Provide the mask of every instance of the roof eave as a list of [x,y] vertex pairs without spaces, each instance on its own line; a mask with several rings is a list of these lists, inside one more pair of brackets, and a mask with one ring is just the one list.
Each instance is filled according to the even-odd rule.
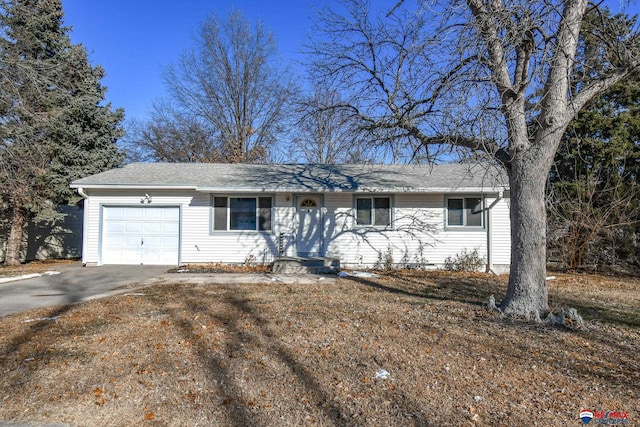
[[355,189],[333,188],[303,188],[281,187],[270,188],[260,187],[219,187],[188,185],[159,185],[137,184],[93,184],[71,183],[70,188],[96,189],[119,190],[191,190],[206,193],[496,193],[502,191],[507,190],[509,186],[481,187],[433,187],[421,188],[399,187],[394,188],[374,187],[363,187]]
[[75,183],[71,183],[70,186],[72,188],[95,189],[131,189],[135,190],[140,189],[150,189],[173,190],[196,190],[197,187],[193,185],[159,185],[137,184],[91,184]]

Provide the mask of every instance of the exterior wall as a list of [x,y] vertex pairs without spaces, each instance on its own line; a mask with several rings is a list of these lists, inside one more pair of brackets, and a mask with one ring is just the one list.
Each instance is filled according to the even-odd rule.
[[[32,221],[28,222],[24,230],[21,254],[21,261],[26,261],[52,259],[77,258],[81,257],[83,225],[82,219],[83,215],[82,209],[74,206],[59,206],[55,209],[64,216],[60,219],[49,223],[37,223]],[[0,235],[2,239],[0,243],[0,261],[4,260],[6,244],[5,238],[9,235],[8,224],[4,221],[0,221]]]
[[[181,211],[181,239],[185,236],[184,232],[192,227],[189,221],[192,215],[185,216],[185,212],[192,210],[190,207],[195,193],[180,191],[124,190],[84,190],[90,197],[84,201],[84,229],[82,259],[85,264],[101,264],[101,240],[102,206],[148,206],[140,202],[146,193],[151,196],[152,201],[149,206],[179,206]],[[193,205],[193,214],[198,214],[197,205]]]
[[449,230],[445,228],[445,199],[443,194],[428,194],[400,193],[393,196],[393,226],[386,229],[367,227],[356,227],[353,215],[353,196],[349,194],[331,194],[326,196],[325,203],[328,212],[327,227],[328,233],[326,237],[327,256],[339,257],[343,266],[368,268],[385,263],[386,256],[394,265],[402,267],[433,268],[443,266],[447,257],[453,257],[464,249],[471,250],[478,249],[480,255],[487,259],[487,229],[465,229]]
[[296,221],[295,196],[290,193],[280,193],[275,196],[274,219],[274,237],[277,241],[278,251],[274,255],[280,254],[288,256],[296,256],[295,235],[294,233]]
[[[211,195],[206,193],[198,193],[194,192],[190,203],[183,208],[182,213],[181,263],[239,263],[248,262],[267,263],[272,262],[278,255],[277,224],[274,224],[274,232],[240,231],[211,231]],[[284,213],[284,210],[277,208],[278,198],[275,197],[274,218]]]
[[[179,263],[208,263],[212,262],[239,263],[250,261],[261,263],[273,261],[278,253],[277,226],[273,233],[263,232],[211,232],[211,194],[192,191],[162,190],[84,190],[90,197],[85,200],[85,236],[83,244],[83,262],[89,264],[101,264],[100,254],[101,246],[101,206],[142,206],[140,200],[146,193],[151,196],[152,202],[147,206],[179,206],[181,213],[180,248]],[[276,216],[287,210],[276,208]]]
[[[447,257],[453,257],[464,249],[470,251],[476,249],[486,259],[489,254],[495,270],[509,264],[509,213],[506,198],[496,202],[489,217],[489,234],[486,226],[481,229],[446,229],[445,224],[445,194],[425,194],[403,193],[392,195],[392,226],[384,228],[355,226],[354,197],[352,193],[327,193],[322,196],[323,251],[326,256],[339,258],[343,267],[366,268],[380,264],[388,253],[396,266],[431,268],[442,266]],[[85,263],[100,263],[101,205],[141,206],[140,201],[146,192],[152,197],[151,206],[181,206],[180,263],[242,263],[246,261],[269,263],[280,254],[292,256],[296,254],[296,194],[281,193],[275,194],[272,213],[273,227],[272,232],[238,231],[211,231],[211,194],[192,191],[128,190],[85,190],[90,196],[85,202],[85,229],[83,259]],[[489,206],[495,199],[487,199],[484,206]]]
[[[490,210],[490,230],[491,236],[490,240],[491,244],[490,251],[491,252],[490,261],[492,265],[490,267],[492,271],[498,274],[505,274],[509,272],[510,262],[511,241],[510,236],[510,214],[509,210],[510,198],[502,198],[496,202],[495,206]],[[486,204],[490,205],[497,199],[488,199]]]

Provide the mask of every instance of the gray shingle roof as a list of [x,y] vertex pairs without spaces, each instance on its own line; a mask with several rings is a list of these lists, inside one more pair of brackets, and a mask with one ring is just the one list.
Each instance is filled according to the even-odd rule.
[[134,163],[80,179],[73,182],[71,187],[100,188],[192,188],[200,191],[311,192],[418,192],[476,190],[490,191],[503,189],[507,187],[505,175],[491,166],[480,164],[406,165],[361,165],[259,164],[155,163]]

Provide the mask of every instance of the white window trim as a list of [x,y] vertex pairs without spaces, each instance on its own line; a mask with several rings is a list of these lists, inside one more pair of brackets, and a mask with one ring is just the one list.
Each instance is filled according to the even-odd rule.
[[[210,199],[209,208],[210,212],[209,219],[209,228],[210,234],[227,233],[246,233],[269,234],[273,234],[275,221],[274,220],[274,212],[275,196],[272,194],[210,194]],[[230,199],[234,199],[237,198],[252,198],[256,200],[256,227],[259,223],[259,198],[271,198],[270,230],[234,230],[230,229],[231,213],[231,206]],[[214,229],[215,225],[215,198],[226,198],[226,230]]]
[[[486,229],[486,217],[485,219],[486,203],[485,196],[480,194],[464,194],[460,195],[449,195],[445,196],[444,211],[444,225],[446,230],[473,230],[482,231]],[[472,198],[481,200],[481,225],[467,225],[466,199],[472,199]],[[459,200],[463,200],[463,225],[449,225],[449,200]]]
[[[355,228],[364,228],[387,229],[392,229],[394,226],[394,212],[395,200],[393,195],[387,194],[360,194],[354,196],[353,203],[353,219]],[[389,199],[389,224],[385,225],[375,225],[375,205],[373,201],[376,198],[385,198]],[[370,199],[372,202],[372,213],[371,224],[358,224],[357,217],[357,199]]]

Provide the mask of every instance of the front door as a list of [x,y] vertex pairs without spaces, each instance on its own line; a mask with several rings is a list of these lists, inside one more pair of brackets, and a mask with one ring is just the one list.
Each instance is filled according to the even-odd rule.
[[322,252],[322,231],[321,196],[299,196],[296,198],[297,214],[297,252],[298,256],[320,256]]

